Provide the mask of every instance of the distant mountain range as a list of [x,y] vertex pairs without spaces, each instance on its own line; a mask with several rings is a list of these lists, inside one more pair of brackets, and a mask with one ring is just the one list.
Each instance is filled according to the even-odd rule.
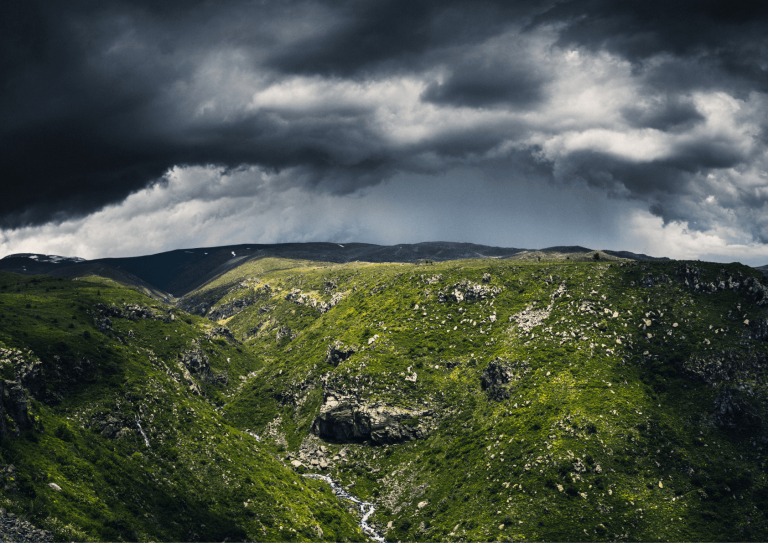
[[560,259],[583,260],[597,256],[607,260],[624,259],[647,261],[670,260],[626,251],[599,251],[579,246],[558,246],[537,250],[495,247],[468,243],[442,242],[428,242],[413,244],[400,244],[388,246],[362,243],[313,243],[246,244],[206,248],[182,249],[144,256],[87,260],[81,258],[27,253],[12,254],[0,259],[0,269],[28,275],[41,274],[74,278],[93,274],[110,278],[122,284],[133,286],[154,297],[163,299],[180,297],[220,274],[250,259],[269,256],[339,263],[358,261],[375,262],[416,262],[425,260],[442,261],[478,258],[501,259]]

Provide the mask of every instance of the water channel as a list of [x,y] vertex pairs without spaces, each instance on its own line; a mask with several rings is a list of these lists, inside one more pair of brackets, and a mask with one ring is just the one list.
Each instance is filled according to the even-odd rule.
[[351,501],[359,506],[363,516],[360,522],[361,527],[364,533],[374,540],[380,543],[386,543],[384,537],[379,534],[369,525],[367,521],[373,514],[375,510],[374,504],[362,501],[345,490],[334,481],[330,477],[318,474],[305,474],[304,477],[321,480],[329,484],[335,495],[341,498]]

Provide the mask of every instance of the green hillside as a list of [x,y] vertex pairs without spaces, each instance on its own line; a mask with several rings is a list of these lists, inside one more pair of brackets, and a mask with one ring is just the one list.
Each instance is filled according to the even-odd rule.
[[5,378],[2,506],[65,539],[130,540],[363,540],[358,511],[334,496],[325,483],[301,477],[307,473],[324,473],[378,508],[369,521],[388,541],[599,540],[764,540],[767,535],[768,483],[765,478],[768,291],[759,272],[746,266],[702,263],[610,261],[598,253],[598,260],[467,260],[420,264],[327,263],[275,258],[254,259],[215,278],[170,307],[104,279],[76,280],[0,274],[0,338]]
[[[219,316],[261,364],[257,375],[248,379],[223,410],[229,421],[267,431],[310,471],[313,451],[321,436],[329,473],[380,506],[373,518],[389,539],[668,540],[764,539],[768,491],[764,474],[766,333],[765,289],[754,270],[740,265],[615,262],[456,261],[431,265],[383,264],[310,265],[265,259],[240,267],[184,301],[220,296],[207,314]],[[388,409],[399,430],[406,440],[355,430],[368,424],[376,407]],[[329,424],[321,409],[340,413]],[[332,309],[321,312],[333,299],[339,300]]]
[[[75,281],[1,273],[0,282],[0,355],[5,389],[0,506],[55,534],[57,540],[294,540],[365,540],[346,504],[338,501],[324,483],[301,478],[275,457],[275,448],[260,443],[251,435],[230,425],[216,409],[218,400],[227,388],[255,368],[251,358],[241,347],[211,331],[211,325],[198,317],[183,314],[108,280]],[[26,393],[13,393],[20,383]],[[146,433],[147,445],[138,427]]]

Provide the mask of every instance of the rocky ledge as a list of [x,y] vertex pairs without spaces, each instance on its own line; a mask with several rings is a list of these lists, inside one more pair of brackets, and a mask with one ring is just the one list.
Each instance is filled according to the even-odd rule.
[[312,432],[319,437],[336,442],[354,442],[371,441],[376,444],[393,444],[421,438],[427,434],[428,429],[421,419],[431,417],[431,412],[405,409],[380,403],[368,404],[356,398],[339,394],[335,392],[325,392],[324,401],[319,414],[312,424]]

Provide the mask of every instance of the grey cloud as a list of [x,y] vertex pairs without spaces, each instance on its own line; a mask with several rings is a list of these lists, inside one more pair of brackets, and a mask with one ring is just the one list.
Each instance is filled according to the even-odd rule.
[[540,72],[527,51],[517,43],[502,41],[491,46],[477,47],[450,63],[450,72],[444,82],[432,82],[422,94],[422,100],[439,104],[480,108],[493,107],[530,108],[540,104],[545,98],[545,86],[550,77]]
[[[514,174],[534,174],[550,180],[580,180],[613,196],[642,202],[664,218],[702,225],[725,219],[705,217],[693,201],[701,178],[748,166],[765,148],[765,105],[755,107],[752,147],[707,127],[707,114],[694,102],[693,95],[718,89],[745,100],[768,87],[767,5],[763,2],[670,2],[597,0],[560,2],[427,1],[165,2],[99,2],[6,2],[0,21],[0,170],[7,181],[0,204],[0,226],[7,229],[86,215],[155,183],[173,166],[213,165],[234,173],[253,164],[268,172],[291,172],[280,179],[283,184],[331,194],[348,194],[404,172],[442,173],[460,163],[480,167],[505,163]],[[573,47],[584,53],[607,51],[632,63],[632,81],[639,95],[636,103],[622,106],[614,119],[590,119],[572,110],[557,118],[559,103],[551,103],[553,82],[559,82],[561,47]],[[420,107],[439,110],[430,121],[424,111],[414,112],[414,125],[389,132],[375,99],[358,101],[330,98],[318,103],[249,106],[257,89],[296,80],[368,87],[390,77],[408,77],[423,84]],[[636,159],[618,158],[598,148],[569,152],[559,158],[542,158],[542,142],[557,135],[548,122],[564,131],[651,129],[688,138],[673,142],[666,158]],[[719,200],[730,209],[758,209],[765,202],[747,191],[733,200]],[[446,121],[489,109],[493,115],[468,123]],[[552,56],[534,57],[535,41]]]
[[699,112],[691,99],[686,97],[666,94],[660,97],[651,97],[646,104],[629,106],[623,110],[623,116],[632,126],[640,128],[651,128],[663,131],[677,131],[689,129],[705,120],[704,116]]

